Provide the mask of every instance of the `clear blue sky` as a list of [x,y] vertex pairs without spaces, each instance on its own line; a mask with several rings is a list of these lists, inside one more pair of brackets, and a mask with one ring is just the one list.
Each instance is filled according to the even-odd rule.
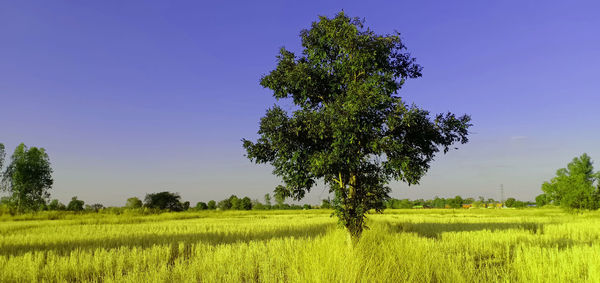
[[[356,1],[352,3],[345,1],[210,1],[0,1],[0,138],[10,153],[18,143],[47,148],[53,165],[55,182],[52,196],[66,202],[74,194],[87,202],[121,206],[128,197],[166,190],[178,192],[191,203],[224,198],[232,194],[261,198],[279,183],[269,166],[252,165],[243,155],[240,138],[255,138],[259,119],[275,101],[270,92],[258,86],[259,77],[275,67],[275,56],[281,46],[299,51],[299,33],[320,15],[332,16],[343,8],[348,15],[366,18],[366,24],[380,34],[400,31],[407,46],[425,70],[422,78],[408,81],[399,95],[435,113],[448,111],[473,115],[472,142],[437,158],[419,187],[393,183],[393,197],[478,196],[499,198],[499,186],[504,183],[505,195],[530,200],[540,193],[540,185],[574,157],[586,151],[600,165],[600,124],[596,115],[600,109],[600,6],[591,1]],[[305,201],[313,204],[328,194],[321,185]]]

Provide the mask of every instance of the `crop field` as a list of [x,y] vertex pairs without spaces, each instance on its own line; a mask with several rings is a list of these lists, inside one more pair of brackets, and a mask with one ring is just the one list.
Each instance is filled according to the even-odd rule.
[[0,280],[4,282],[62,282],[66,281],[125,282],[438,282],[600,282],[600,214],[593,212],[575,215],[552,209],[498,210],[494,209],[432,210],[388,210],[383,214],[369,215],[369,228],[356,246],[350,246],[346,232],[336,227],[336,221],[327,210],[290,211],[208,212],[165,213],[160,215],[122,214],[69,214],[62,212],[0,217]]

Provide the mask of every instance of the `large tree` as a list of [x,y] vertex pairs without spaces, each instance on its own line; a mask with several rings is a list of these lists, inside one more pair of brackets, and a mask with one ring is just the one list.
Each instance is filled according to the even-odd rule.
[[31,210],[37,210],[43,207],[49,197],[49,191],[53,186],[52,170],[48,155],[44,148],[33,147],[29,148],[22,143],[15,149],[10,162],[2,176],[3,190],[9,192],[11,201],[16,207],[18,211]]
[[145,197],[144,204],[145,207],[164,210],[175,211],[183,211],[183,205],[180,201],[181,198],[179,194],[166,191],[163,192],[147,194]]
[[363,26],[364,21],[348,17],[342,11],[333,18],[320,17],[310,28],[301,31],[302,52],[299,56],[283,47],[277,57],[277,67],[261,79],[261,85],[272,90],[276,99],[290,99],[296,105],[291,113],[276,105],[269,109],[260,122],[258,141],[242,140],[248,157],[256,163],[270,163],[274,168],[274,173],[282,178],[288,195],[299,200],[313,187],[318,179],[322,179],[335,195],[333,203],[335,212],[354,240],[359,238],[365,226],[365,215],[371,208],[381,212],[390,190],[388,183],[394,179],[416,185],[426,172],[435,154],[441,150],[446,153],[455,142],[466,143],[470,118],[466,115],[459,117],[449,113],[430,116],[429,112],[414,105],[409,106],[397,94],[407,79],[420,77],[422,69],[406,50],[399,33],[380,35]]
[[[549,181],[542,184],[542,190],[547,201],[551,201],[555,204],[567,209],[598,209],[600,205],[600,172],[594,172],[593,163],[590,157],[585,152],[582,156],[574,158],[565,168],[557,169],[556,176]],[[540,196],[540,203],[542,201]]]

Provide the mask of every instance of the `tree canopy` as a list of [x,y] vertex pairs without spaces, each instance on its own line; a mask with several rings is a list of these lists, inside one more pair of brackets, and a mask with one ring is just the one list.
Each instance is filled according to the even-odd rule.
[[67,208],[64,204],[60,203],[61,202],[57,199],[53,199],[47,206],[48,211],[49,210],[58,211],[62,210],[66,210]]
[[180,201],[181,196],[180,198],[179,194],[166,191],[163,192],[147,194],[144,201],[144,206],[149,208],[153,208],[157,209],[175,211],[184,211],[183,205]]
[[[29,148],[22,143],[16,147],[16,148],[5,171],[2,175],[2,189],[9,192],[11,201],[19,211],[28,210],[37,210],[43,207],[50,195],[48,191],[52,188],[53,183],[52,172],[49,157],[44,148],[33,147]],[[4,154],[4,146],[2,145],[0,149],[0,161]]]
[[381,211],[390,191],[388,184],[393,179],[416,185],[427,171],[430,163],[440,150],[446,153],[454,143],[466,143],[470,119],[467,115],[458,117],[451,113],[438,114],[431,117],[429,112],[414,105],[409,105],[397,94],[407,79],[421,77],[422,68],[406,50],[399,33],[377,34],[364,26],[364,21],[348,17],[342,11],[333,18],[321,17],[308,28],[300,32],[302,51],[299,56],[283,47],[279,52],[276,69],[261,78],[260,85],[272,90],[274,98],[291,100],[297,108],[289,113],[279,106],[273,106],[260,121],[257,142],[242,139],[248,158],[257,163],[270,163],[274,168],[274,174],[282,178],[285,185],[277,188],[276,193],[300,200],[321,178],[335,195],[333,202],[336,214],[354,239],[358,239],[364,227],[365,214],[371,209]]
[[198,210],[206,210],[208,209],[208,205],[204,202],[198,202],[196,205],[195,209]]
[[67,206],[67,210],[72,211],[83,211],[85,202],[82,200],[80,200],[76,197],[78,196],[74,196],[68,204]]
[[127,199],[125,207],[131,209],[136,209],[141,208],[143,204],[141,200],[139,198],[135,197],[132,197]]
[[550,201],[567,209],[598,209],[600,205],[600,172],[594,172],[593,163],[590,157],[585,153],[579,157],[574,158],[565,168],[558,169],[555,177],[549,181],[542,184],[543,197],[539,196],[539,203]]

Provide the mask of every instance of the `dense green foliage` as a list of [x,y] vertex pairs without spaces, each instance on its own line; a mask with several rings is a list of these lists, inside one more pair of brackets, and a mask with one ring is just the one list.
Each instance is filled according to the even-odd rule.
[[49,210],[56,211],[60,211],[65,210],[67,209],[65,205],[61,203],[60,202],[58,199],[54,199],[47,205],[47,209]]
[[[203,202],[197,202],[195,207],[186,207],[187,201],[180,204],[183,211],[193,210],[197,211],[208,210],[275,210],[326,209],[331,209],[331,199],[323,199],[320,205],[303,204],[303,205],[283,203],[277,204],[270,204],[271,195],[266,194],[264,204],[257,200],[252,200],[248,197],[239,198],[234,195],[219,202],[221,206],[217,208],[217,204],[213,199],[207,203]],[[395,209],[419,208],[500,208],[501,203],[492,199],[484,200],[482,196],[477,200],[470,198],[464,198],[457,196],[453,198],[416,199],[417,200],[388,198],[384,204],[386,208]],[[73,197],[66,207],[58,200],[53,198],[42,210],[55,211],[95,212],[112,213],[124,213],[124,211],[143,211],[148,214],[156,214],[175,210],[164,209],[148,206],[144,207],[140,199],[136,197],[128,198],[124,207],[105,207],[101,204],[96,204],[88,205],[77,197]],[[525,201],[520,201],[513,198],[508,198],[505,203],[506,207],[522,208],[534,204],[533,202]],[[6,212],[4,208],[7,203],[10,204],[10,200],[7,197],[0,200],[0,215]],[[8,209],[8,213],[15,214]]]
[[598,209],[600,206],[600,172],[594,172],[593,164],[590,157],[585,152],[582,156],[574,158],[567,166],[567,168],[562,168],[556,171],[556,177],[552,178],[549,182],[545,182],[542,186],[543,196],[538,196],[540,202],[550,202],[568,209]]
[[525,202],[518,200],[517,200],[514,198],[508,198],[504,203],[506,207],[513,208],[521,208],[526,206],[530,204],[529,202]]
[[0,216],[0,281],[13,282],[600,282],[600,213],[586,212],[576,215],[553,209],[497,210],[438,210],[386,210],[386,214],[369,216],[369,228],[355,247],[351,247],[344,241],[348,235],[335,227],[335,221],[329,217],[331,212],[322,210],[298,211],[214,211],[171,213],[145,216],[131,211],[118,215],[100,213],[80,214],[69,212],[45,212],[15,216]]
[[142,201],[138,198],[136,197],[132,197],[127,199],[125,207],[131,209],[137,209],[142,207],[143,205]]
[[415,208],[452,208],[456,209],[461,208],[499,208],[503,207],[512,208],[522,208],[536,205],[535,203],[528,201],[521,201],[511,197],[507,199],[504,203],[491,199],[486,200],[482,197],[480,197],[476,200],[472,198],[467,198],[465,199],[460,196],[456,196],[453,198],[446,198],[436,197],[433,199],[418,199],[414,200],[406,199],[388,199],[385,203],[386,208],[398,209]]
[[98,212],[104,209],[104,206],[102,204],[96,203],[95,204],[87,205],[85,205],[84,210],[92,211],[94,212]]
[[84,201],[80,200],[75,196],[74,196],[68,204],[67,206],[67,210],[71,211],[75,211],[75,212],[84,210]]
[[[144,206],[148,208],[163,210],[176,211],[184,211],[184,205],[180,201],[181,197],[177,193],[173,193],[165,191],[163,192],[147,194],[144,201]],[[189,202],[188,205],[189,208]]]
[[536,204],[538,207],[542,207],[549,204],[551,202],[546,194],[541,194],[537,196],[536,196],[535,200]]
[[210,210],[216,209],[216,202],[214,200],[210,200],[207,204],[207,208]]
[[277,60],[277,67],[261,79],[261,85],[272,90],[276,99],[291,98],[297,109],[290,114],[278,106],[271,107],[260,121],[259,138],[256,142],[242,140],[249,158],[258,163],[268,163],[274,166],[274,174],[281,177],[285,185],[275,192],[286,191],[286,195],[300,200],[314,186],[317,179],[323,179],[335,196],[333,203],[335,213],[355,240],[359,237],[364,227],[365,215],[371,208],[381,212],[390,190],[387,184],[394,179],[416,185],[429,168],[429,164],[440,150],[446,153],[455,142],[466,143],[470,116],[457,117],[450,113],[436,115],[432,120],[428,111],[406,104],[397,94],[406,79],[421,77],[421,68],[408,53],[398,33],[381,35],[363,26],[363,21],[348,17],[343,12],[332,18],[320,17],[310,28],[301,32],[302,54],[298,56],[282,47]]
[[204,202],[198,202],[196,205],[195,209],[198,210],[206,210],[208,209],[208,205]]
[[[1,189],[9,193],[12,204],[18,211],[37,210],[43,209],[49,196],[49,191],[52,187],[53,183],[52,174],[52,169],[50,165],[49,157],[44,148],[33,147],[29,148],[22,143],[16,147],[7,167],[2,175],[2,184]],[[0,149],[0,165],[3,165],[4,151],[3,144]]]

